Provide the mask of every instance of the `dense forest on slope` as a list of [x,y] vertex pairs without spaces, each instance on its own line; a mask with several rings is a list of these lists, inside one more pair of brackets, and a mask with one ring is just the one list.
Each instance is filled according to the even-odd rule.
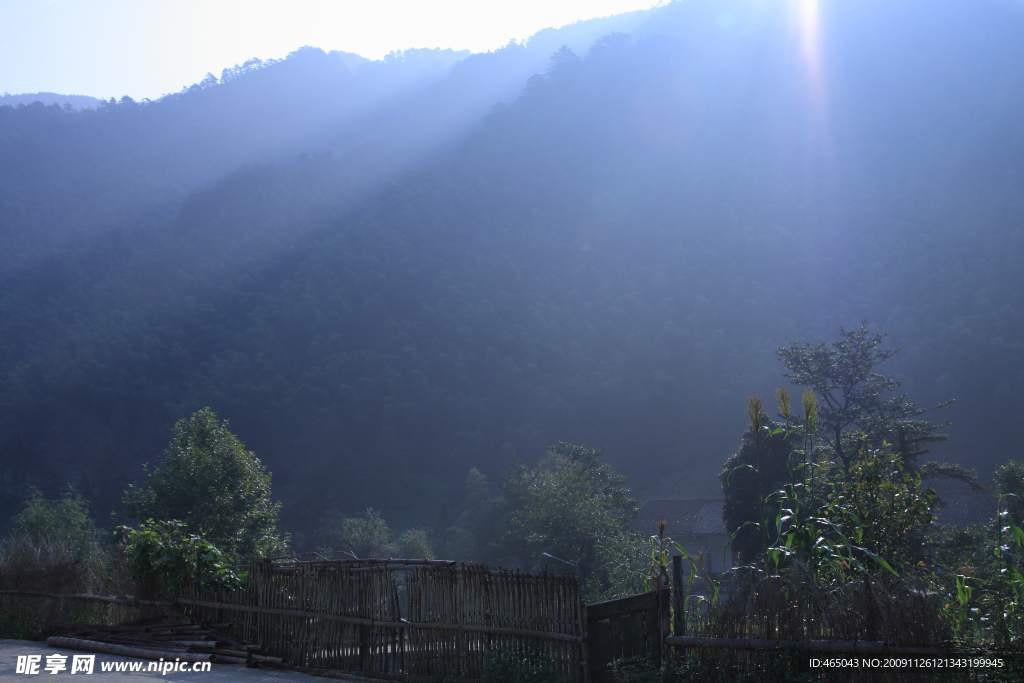
[[[146,133],[114,122],[164,108],[167,121],[206,120],[205,99],[245,80],[296,63],[333,58],[311,50],[250,74],[142,107],[126,103],[76,115],[44,108],[0,109],[5,150],[20,144],[19,163],[5,154],[1,172],[23,184],[4,193],[4,237],[38,253],[5,273],[0,308],[0,448],[7,501],[29,482],[52,487],[70,478],[105,513],[163,447],[175,420],[210,405],[270,468],[286,530],[310,535],[326,509],[382,509],[398,527],[427,524],[444,504],[459,505],[471,466],[493,476],[518,452],[531,460],[559,439],[598,446],[643,496],[713,495],[717,472],[739,441],[746,395],[774,390],[782,370],[772,352],[789,340],[824,341],[866,319],[904,350],[887,367],[923,407],[953,398],[951,440],[938,456],[987,472],[1018,451],[1014,428],[1023,393],[1024,124],[1023,9],[1010,2],[822,3],[817,57],[788,11],[755,3],[675,4],[630,16],[630,33],[608,33],[586,50],[551,47],[549,67],[468,130],[450,124],[448,104],[467,97],[458,120],[468,126],[483,97],[469,93],[516,54],[534,53],[520,46],[462,60],[414,97],[380,105],[392,118],[254,141],[247,112],[224,105],[208,134],[224,145],[198,161],[203,138],[163,166],[154,155],[124,156],[126,140]],[[90,155],[19,120],[89,129],[74,144],[95,145],[103,173],[88,174]],[[282,94],[280,113],[306,110],[309,100]],[[248,133],[228,136],[235,120]]]
[[59,104],[21,103],[23,96],[8,96],[17,106],[0,106],[0,264],[7,270],[35,267],[41,258],[83,248],[95,234],[168,215],[192,191],[203,188],[245,163],[293,162],[297,154],[333,154],[346,159],[346,166],[366,180],[388,178],[461,134],[498,100],[514,98],[531,74],[543,69],[551,52],[564,43],[584,48],[605,31],[634,25],[640,12],[541,31],[527,43],[513,43],[492,53],[470,55],[467,51],[409,49],[375,62],[350,53],[303,47],[282,60],[252,59],[159,100],[138,102],[125,96],[79,112],[64,111]]

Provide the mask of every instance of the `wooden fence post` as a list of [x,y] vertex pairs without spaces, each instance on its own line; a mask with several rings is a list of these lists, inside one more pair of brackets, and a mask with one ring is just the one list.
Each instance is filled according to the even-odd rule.
[[590,632],[591,627],[588,619],[587,606],[582,597],[582,591],[580,588],[577,597],[580,605],[579,628],[580,633],[584,636],[584,640],[580,645],[582,672],[582,683],[592,683],[591,672],[591,664],[592,660],[590,646],[593,641]]
[[668,661],[669,647],[664,640],[671,634],[671,616],[670,603],[671,597],[670,588],[666,586],[661,588],[658,593],[658,606],[659,646],[658,653],[661,665]]

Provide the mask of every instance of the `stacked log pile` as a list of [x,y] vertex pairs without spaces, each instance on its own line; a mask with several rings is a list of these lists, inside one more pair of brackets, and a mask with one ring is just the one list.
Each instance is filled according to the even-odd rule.
[[205,624],[186,617],[170,618],[164,615],[118,625],[84,624],[57,622],[47,624],[59,634],[46,639],[49,646],[156,660],[194,662],[208,662],[254,666],[265,663],[282,664],[282,659],[266,655],[260,646],[235,639],[220,631],[231,624]]

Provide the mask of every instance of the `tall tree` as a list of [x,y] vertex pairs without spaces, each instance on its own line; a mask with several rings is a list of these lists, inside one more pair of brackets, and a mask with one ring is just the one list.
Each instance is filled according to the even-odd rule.
[[176,423],[170,444],[161,457],[157,468],[147,472],[146,488],[130,488],[125,495],[126,509],[137,520],[181,521],[192,531],[203,534],[220,549],[234,555],[263,556],[283,553],[287,543],[277,535],[276,527],[280,503],[270,501],[270,476],[257,457],[229,430],[227,420],[221,422],[210,408],[205,408]]
[[476,468],[471,468],[466,480],[466,498],[462,512],[451,529],[447,530],[450,540],[448,550],[453,558],[469,561],[475,561],[499,564],[507,559],[502,554],[506,551],[501,542],[504,535],[507,530],[504,525],[506,521],[499,513],[498,502],[491,498],[490,488],[487,477]]
[[626,477],[613,471],[609,465],[598,460],[605,451],[562,442],[547,449],[547,454],[534,469],[517,460],[504,474],[501,487],[502,505],[513,542],[523,544],[535,564],[546,564],[551,557],[576,564],[589,593],[597,594],[604,589],[611,578],[604,576],[608,550],[615,539],[628,533],[625,528],[638,512],[637,501],[631,497]]
[[[840,328],[840,338],[830,344],[822,343],[816,346],[795,341],[788,347],[780,347],[776,353],[789,371],[783,374],[798,385],[811,387],[820,399],[818,416],[819,434],[847,469],[852,464],[859,450],[859,438],[862,433],[871,441],[878,443],[884,440],[892,444],[907,465],[913,467],[917,458],[928,452],[928,445],[948,441],[948,436],[941,431],[950,423],[938,424],[919,419],[927,410],[918,407],[905,395],[885,396],[901,386],[900,380],[874,372],[875,366],[894,356],[900,349],[880,349],[886,334],[871,334],[865,320],[857,330],[849,331]],[[951,400],[934,408],[949,406]]]

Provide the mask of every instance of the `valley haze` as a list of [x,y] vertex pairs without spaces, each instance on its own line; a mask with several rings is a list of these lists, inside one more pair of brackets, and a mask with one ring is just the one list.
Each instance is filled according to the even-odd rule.
[[533,463],[558,441],[598,447],[639,499],[717,498],[721,465],[741,446],[747,395],[771,395],[784,380],[775,351],[793,341],[825,343],[865,321],[901,351],[882,367],[921,408],[956,400],[927,418],[951,421],[948,440],[926,458],[960,463],[987,480],[996,464],[1022,456],[1018,426],[1024,405],[1024,4],[1010,0],[737,2],[680,2],[548,28],[488,51],[430,47],[372,56],[298,45],[282,59],[245,60],[163,97],[74,98],[53,93],[0,99],[0,525],[19,510],[31,485],[53,497],[69,483],[80,489],[98,520],[122,508],[122,494],[164,450],[175,422],[209,405],[273,474],[273,497],[282,501],[281,528],[307,550],[330,509],[357,516],[373,506],[397,529],[443,526],[461,513],[472,467],[496,484],[517,455]]

